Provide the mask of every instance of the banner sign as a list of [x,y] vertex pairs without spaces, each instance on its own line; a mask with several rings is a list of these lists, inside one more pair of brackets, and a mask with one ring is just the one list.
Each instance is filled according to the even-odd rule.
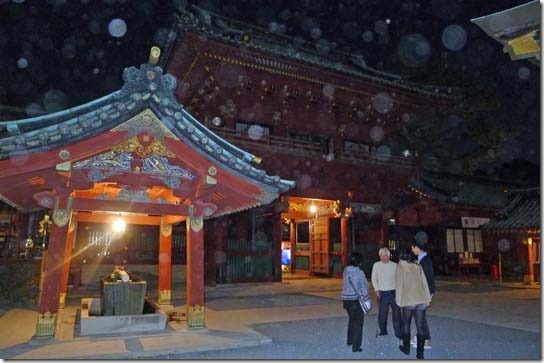
[[371,204],[354,202],[350,202],[348,206],[352,208],[352,212],[357,213],[377,214],[381,213],[381,205],[379,204]]
[[477,228],[486,223],[490,221],[490,219],[488,218],[467,217],[461,217],[461,221],[463,229],[464,228]]

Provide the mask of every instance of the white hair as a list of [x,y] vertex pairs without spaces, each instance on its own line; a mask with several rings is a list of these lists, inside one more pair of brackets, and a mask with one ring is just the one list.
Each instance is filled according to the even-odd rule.
[[389,258],[391,255],[390,251],[387,247],[383,247],[381,248],[380,248],[379,252],[379,256],[383,255],[381,254],[386,254]]

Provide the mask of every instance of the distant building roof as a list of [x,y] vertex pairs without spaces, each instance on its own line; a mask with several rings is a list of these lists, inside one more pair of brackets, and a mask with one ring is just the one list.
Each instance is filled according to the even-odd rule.
[[408,185],[408,189],[423,196],[454,204],[493,208],[502,208],[508,203],[508,195],[504,190],[504,184],[497,182],[485,181],[458,175],[437,173],[423,172],[418,180],[414,181]]
[[503,51],[509,53],[512,60],[527,59],[540,66],[540,35],[541,13],[539,0],[535,0],[530,2],[502,11],[473,19],[470,20],[477,25],[486,33],[504,46]]
[[[192,5],[188,10],[180,10],[181,14],[179,24],[181,31],[186,28],[205,34],[211,38],[238,46],[306,63],[346,74],[355,77],[393,86],[429,96],[454,99],[458,92],[450,87],[418,84],[404,80],[400,75],[374,69],[368,66],[361,56],[331,51],[326,53],[318,53],[314,47],[310,47],[303,41],[285,35],[268,32],[264,29],[234,20]],[[175,39],[171,38],[161,58],[162,65],[170,56]],[[292,43],[297,43],[296,47]]]
[[540,196],[536,197],[531,197],[521,194],[517,194],[506,207],[505,207],[498,213],[496,218],[481,227],[492,232],[497,231],[522,230],[540,230],[541,221],[540,214]]

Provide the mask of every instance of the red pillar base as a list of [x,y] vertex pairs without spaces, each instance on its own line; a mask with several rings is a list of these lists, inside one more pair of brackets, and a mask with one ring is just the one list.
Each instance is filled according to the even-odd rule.
[[187,320],[189,328],[205,327],[204,304],[204,231],[203,224],[204,222],[202,217],[191,217],[187,219],[187,289],[186,308]]
[[54,337],[56,330],[57,314],[55,313],[46,312],[42,314],[38,314],[38,318],[36,328],[35,337]]
[[196,305],[192,306],[188,306],[187,309],[187,318],[188,326],[191,328],[200,328],[205,327],[205,319],[204,306]]
[[172,247],[172,225],[161,222],[160,230],[159,259],[158,301],[159,305],[171,305],[171,291],[172,269],[171,255]]

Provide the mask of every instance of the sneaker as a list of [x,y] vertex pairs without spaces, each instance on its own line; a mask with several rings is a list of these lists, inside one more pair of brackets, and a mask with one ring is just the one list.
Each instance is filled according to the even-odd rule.
[[[432,344],[430,339],[426,339],[425,342],[424,349],[430,349],[432,348]],[[417,347],[417,338],[418,337],[414,336],[411,341],[411,345],[414,347]]]

